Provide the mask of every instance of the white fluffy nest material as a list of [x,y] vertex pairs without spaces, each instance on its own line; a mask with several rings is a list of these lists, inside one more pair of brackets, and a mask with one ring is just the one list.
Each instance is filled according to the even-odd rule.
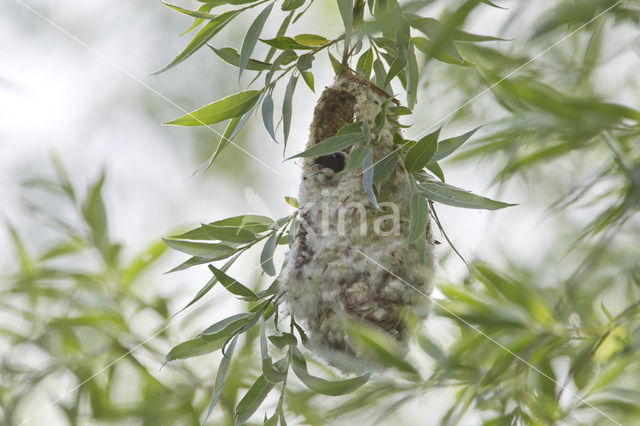
[[[302,320],[310,333],[311,344],[318,349],[356,354],[345,330],[346,320],[363,321],[378,327],[401,342],[406,342],[408,333],[404,314],[405,310],[428,302],[412,286],[424,293],[430,292],[430,283],[434,270],[433,241],[428,228],[426,240],[415,244],[426,244],[424,260],[420,261],[416,245],[407,243],[410,224],[402,161],[398,162],[392,175],[381,187],[378,196],[378,203],[393,203],[397,208],[399,220],[396,232],[389,232],[392,225],[391,208],[376,209],[364,192],[361,168],[352,172],[336,173],[333,169],[341,170],[341,165],[331,164],[341,159],[304,158],[302,166],[302,178],[299,194],[299,227],[281,275],[281,282],[292,314],[296,320]],[[366,120],[372,130],[374,120],[386,98],[367,81],[354,75],[339,75],[331,86],[325,89],[315,109],[307,148],[332,136],[345,124]],[[379,136],[372,134],[373,161],[377,161],[393,150],[393,133],[398,131],[388,119]],[[375,232],[374,225],[377,219],[379,227],[384,232]]]

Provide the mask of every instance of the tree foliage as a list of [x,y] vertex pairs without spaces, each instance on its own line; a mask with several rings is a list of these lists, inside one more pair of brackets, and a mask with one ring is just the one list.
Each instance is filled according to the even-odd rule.
[[[481,1],[336,0],[336,19],[342,21],[342,34],[309,34],[292,29],[319,3],[312,0],[208,0],[196,10],[167,6],[194,19],[186,47],[159,73],[172,69],[200,49],[226,62],[240,75],[251,75],[250,88],[211,103],[167,124],[202,127],[228,120],[226,131],[205,166],[215,162],[253,116],[261,117],[267,135],[287,149],[299,79],[315,91],[314,63],[326,52],[336,73],[356,73],[370,80],[379,90],[401,95],[403,106],[391,102],[381,107],[380,121],[394,119],[416,137],[396,140],[398,157],[388,161],[403,161],[421,201],[410,216],[416,230],[422,229],[426,207],[440,226],[436,205],[495,210],[512,205],[473,194],[446,182],[441,164],[483,164],[498,189],[519,185],[518,209],[528,208],[539,197],[556,227],[552,246],[524,265],[507,249],[503,265],[479,252],[469,263],[469,276],[459,282],[440,281],[426,328],[415,318],[415,347],[407,357],[379,330],[354,325],[351,334],[370,361],[344,359],[362,371],[347,377],[336,373],[305,348],[306,335],[294,318],[280,318],[274,253],[290,243],[296,229],[296,213],[280,218],[244,215],[214,221],[164,240],[169,247],[191,256],[172,271],[207,264],[212,276],[185,307],[190,308],[217,285],[245,304],[245,311],[217,320],[190,340],[175,345],[166,356],[168,367],[175,368],[186,381],[172,387],[171,407],[160,410],[196,424],[209,418],[230,424],[262,420],[267,425],[298,423],[319,425],[361,418],[383,422],[403,412],[402,407],[444,393],[450,396],[440,418],[429,419],[430,424],[633,424],[639,420],[640,271],[636,212],[640,201],[639,112],[637,95],[619,96],[635,79],[624,69],[606,71],[623,84],[617,91],[602,81],[601,67],[629,52],[615,37],[628,35],[640,22],[640,3],[609,0],[561,1],[536,14],[531,3]],[[68,368],[81,384],[104,366],[94,360],[83,362],[81,329],[118,330],[103,337],[99,357],[108,360],[124,355],[141,376],[139,389],[150,392],[133,412],[115,410],[107,397],[112,380],[89,380],[78,389],[76,402],[65,407],[70,424],[77,424],[77,404],[83,397],[91,400],[91,416],[106,421],[135,417],[148,420],[170,391],[127,351],[133,346],[113,336],[129,332],[120,299],[168,318],[165,300],[139,301],[132,285],[150,262],[138,259],[129,265],[120,263],[117,246],[110,239],[100,195],[101,178],[90,190],[81,203],[62,172],[57,182],[36,181],[61,193],[76,205],[83,221],[83,233],[56,219],[68,241],[34,258],[12,228],[21,268],[4,294],[27,296],[30,307],[21,311],[3,297],[2,304],[38,329],[22,334],[8,328],[1,333],[15,345],[33,345],[54,356],[50,373]],[[376,130],[353,122],[332,138],[290,158],[327,154],[354,145],[346,167],[371,169],[372,183],[384,180],[384,164],[369,165],[364,135]],[[442,139],[443,129],[411,129],[421,120],[414,114],[436,89],[445,87],[457,108],[433,126],[465,127],[461,135]],[[26,394],[16,393],[16,381],[27,382],[25,393],[37,385],[44,375],[8,364],[2,369],[4,417],[10,422],[12,409]],[[184,359],[216,353],[220,358],[208,411],[194,393],[203,373],[191,371]],[[227,273],[238,257],[255,246],[261,249],[259,264],[265,278],[253,286]],[[61,272],[47,265],[54,258],[73,255],[90,247],[104,265],[104,270]],[[475,34],[466,29],[485,11],[503,16],[506,36]],[[235,47],[218,46],[215,36],[228,25],[249,13],[253,20]],[[94,292],[115,282],[112,296],[100,291],[100,310],[68,296]],[[72,306],[65,315],[33,315],[44,300]],[[428,322],[444,323],[447,337],[433,337]],[[66,290],[47,284],[51,279],[65,279]],[[154,260],[164,249],[155,244],[151,251]]]

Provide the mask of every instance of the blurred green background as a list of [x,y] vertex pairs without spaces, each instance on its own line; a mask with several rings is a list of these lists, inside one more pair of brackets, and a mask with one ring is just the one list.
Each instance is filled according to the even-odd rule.
[[[0,425],[197,425],[208,405],[220,354],[162,365],[167,350],[241,304],[217,290],[171,320],[208,279],[207,269],[163,274],[185,258],[166,251],[159,237],[208,221],[250,212],[280,217],[291,212],[282,197],[296,195],[300,168],[293,162],[283,162],[282,147],[273,143],[257,118],[234,141],[269,167],[234,147],[228,148],[207,173],[196,173],[220,140],[210,129],[164,127],[160,124],[219,98],[244,89],[249,80],[205,48],[168,73],[150,77],[184,47],[189,36],[179,37],[192,21],[157,2],[6,1],[0,19],[0,204],[4,222],[0,233],[0,393]],[[467,63],[455,65],[433,60],[426,63],[415,117],[406,135],[413,138],[442,123],[445,137],[487,124],[461,152],[443,165],[449,183],[519,205],[496,213],[440,207],[437,212],[450,239],[474,269],[474,278],[440,236],[438,286],[434,294],[451,311],[435,310],[411,355],[428,380],[410,387],[385,376],[350,398],[326,400],[302,391],[290,395],[291,424],[370,424],[391,405],[381,424],[635,424],[640,421],[639,358],[640,227],[636,215],[640,194],[639,108],[640,2],[595,0],[537,1],[496,1],[505,10],[479,3],[461,26],[471,32],[501,36],[507,41],[456,44]],[[229,424],[237,398],[259,368],[259,358],[249,337],[232,365],[228,386],[209,424]],[[300,151],[306,142],[314,104],[321,89],[331,82],[331,68],[327,59],[315,61],[316,94],[300,86],[294,100],[294,123],[288,153]],[[293,31],[339,35],[342,28],[334,2],[316,1]],[[252,16],[236,21],[217,37],[217,44],[239,47]],[[452,311],[550,376],[545,378],[452,316]],[[443,18],[462,2],[427,1],[426,15]],[[257,257],[239,262],[230,271],[250,270]],[[577,394],[609,414],[613,421],[575,398]],[[258,282],[257,272],[244,281]]]

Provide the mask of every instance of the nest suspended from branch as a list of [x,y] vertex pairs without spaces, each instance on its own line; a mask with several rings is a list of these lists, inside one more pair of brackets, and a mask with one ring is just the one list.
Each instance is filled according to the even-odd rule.
[[[302,159],[302,178],[299,194],[298,230],[280,278],[292,315],[308,328],[312,346],[320,350],[329,350],[357,354],[350,342],[346,329],[347,321],[354,320],[374,325],[404,344],[409,337],[404,312],[428,301],[415,290],[428,294],[434,267],[433,242],[428,225],[425,240],[407,244],[410,226],[405,171],[399,160],[390,176],[379,188],[377,198],[380,209],[376,208],[364,190],[362,168],[342,173],[351,147],[340,153]],[[316,105],[307,148],[335,135],[342,126],[363,120],[373,130],[375,119],[388,97],[366,80],[356,75],[339,74],[332,85],[326,88]],[[400,131],[389,119],[377,134],[371,134],[370,144],[374,163],[394,150],[393,134]]]

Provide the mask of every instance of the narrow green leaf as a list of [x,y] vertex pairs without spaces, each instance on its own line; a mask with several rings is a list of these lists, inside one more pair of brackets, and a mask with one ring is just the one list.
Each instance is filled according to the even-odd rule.
[[257,43],[259,37],[262,32],[267,19],[273,7],[274,3],[271,3],[259,14],[249,28],[243,42],[240,53],[239,66],[239,74],[241,75],[248,63],[251,55]]
[[412,194],[410,201],[410,228],[408,240],[408,243],[413,243],[424,238],[428,221],[428,205],[423,195],[416,191],[416,192]]
[[396,58],[400,60],[405,64],[407,63],[407,56],[411,40],[410,33],[410,25],[406,19],[403,18],[398,21],[396,29],[395,41],[398,54],[397,53]]
[[255,90],[248,90],[224,98],[207,105],[184,116],[167,123],[169,125],[192,126],[209,125],[242,115],[251,109],[260,97],[261,91]]
[[414,380],[419,380],[421,376],[417,369],[408,361],[403,358],[407,354],[399,347],[398,343],[394,340],[386,333],[379,329],[369,325],[356,323],[351,323],[348,328],[349,334],[355,344],[368,355],[384,366],[395,368],[400,371],[406,373]]
[[215,243],[198,242],[165,238],[161,239],[172,249],[194,256],[211,260],[220,260],[228,257],[235,253],[236,249],[227,245]]
[[337,60],[327,49],[328,56],[329,56],[332,67],[335,74],[338,74],[345,71],[343,66],[342,65],[339,60]]
[[425,38],[421,37],[414,37],[412,40],[415,47],[427,55],[445,63],[462,66],[469,66],[473,64],[463,59],[461,60],[450,54],[440,47],[441,48],[436,48],[433,42]]
[[437,150],[437,140],[439,135],[440,129],[420,139],[407,153],[405,157],[404,164],[407,171],[412,173],[420,170],[424,168],[434,156]]
[[23,239],[20,235],[18,231],[9,221],[5,219],[5,223],[11,237],[12,243],[18,257],[20,261],[22,272],[28,275],[32,274],[35,266],[33,261],[24,243]]
[[221,348],[225,342],[225,338],[214,340],[210,339],[204,335],[181,343],[172,348],[166,356],[165,358],[165,362],[172,361],[178,359],[185,359],[213,352]]
[[275,48],[283,50],[289,49],[298,50],[310,50],[314,48],[312,46],[304,45],[297,41],[293,38],[285,36],[283,36],[270,39],[261,39],[259,40]]
[[389,109],[389,113],[396,116],[408,115],[412,114],[412,110],[408,108],[405,106],[394,106]]
[[308,47],[312,47],[314,48],[326,45],[330,41],[322,36],[317,35],[313,34],[300,34],[293,37],[296,42],[304,46]]
[[[208,13],[203,12],[199,10],[198,11],[194,11],[180,7],[180,6],[173,5],[161,0],[161,2],[170,8],[186,15],[206,20],[214,19],[219,15],[215,15]],[[208,7],[209,11],[212,7]]]
[[[238,67],[240,66],[240,55],[235,49],[230,47],[226,47],[218,49],[208,44],[209,47],[223,60],[233,66]],[[250,70],[258,71],[262,71],[269,70],[273,64],[266,62],[260,61],[253,59],[249,59],[246,65],[245,69]]]
[[297,81],[297,75],[292,75],[286,88],[283,102],[282,111],[283,128],[284,140],[284,150],[286,150],[290,129],[292,116],[292,100],[296,85]]
[[385,37],[374,37],[373,40],[374,44],[385,51],[390,55],[394,57],[398,57],[397,45],[394,39]]
[[498,37],[485,35],[474,34],[461,30],[456,30],[453,34],[454,40],[461,42],[474,42],[497,41],[507,41],[509,40]]
[[387,73],[382,62],[378,59],[376,59],[373,64],[373,68],[375,73],[375,84],[384,90],[388,88],[383,84],[386,80]]
[[[352,19],[353,23],[353,27],[357,30],[363,27],[364,22],[365,0],[355,0],[352,13],[353,17]],[[361,44],[362,40],[358,38],[356,42]]]
[[356,134],[361,133],[366,136],[366,130],[363,125],[365,123],[362,121],[358,121],[356,122],[347,124],[341,127],[337,132],[335,136],[338,136],[350,134]]
[[226,274],[226,273],[212,265],[207,265],[212,272],[218,281],[230,292],[235,295],[249,300],[257,300],[258,298],[256,294],[251,290]]
[[200,227],[193,229],[181,234],[175,235],[170,236],[169,238],[179,240],[202,240],[206,241],[210,240],[210,239],[203,227],[204,226],[200,226]]
[[302,353],[297,347],[291,347],[292,355],[292,366],[295,374],[310,390],[324,395],[337,396],[351,393],[363,385],[368,381],[370,374],[366,374],[348,379],[332,381],[326,380],[312,375],[308,373],[306,362]]
[[271,276],[275,276],[276,272],[274,263],[273,258],[278,239],[277,232],[274,231],[266,242],[261,253],[260,261],[262,268],[264,272]]
[[391,177],[395,169],[398,159],[398,152],[391,152],[378,161],[374,166],[373,177],[373,185],[380,191],[381,184]]
[[281,349],[288,345],[293,346],[297,346],[297,339],[293,334],[284,332],[283,331],[282,335],[276,335],[268,336],[268,339],[276,346]]
[[298,323],[294,321],[293,324],[296,329],[298,332],[303,344],[308,344],[306,343],[310,340],[309,339],[304,330]]
[[[122,271],[122,279],[125,284],[131,284],[162,256],[167,251],[167,246],[163,243],[158,241],[153,243],[150,247],[138,254]],[[56,246],[53,250],[53,254],[51,250],[50,250],[45,253],[45,258],[56,257],[56,254],[59,250],[61,254],[74,253],[84,246],[80,244],[73,244],[69,245],[65,244],[61,246]]]
[[[291,11],[286,17],[281,24],[276,34],[276,37],[284,36],[289,26],[294,15],[295,11]],[[265,61],[269,62],[277,50],[277,48],[272,46],[266,56]]]
[[424,33],[434,44],[434,48],[437,49],[441,48],[461,62],[464,60],[458,51],[453,40],[458,30],[454,29],[444,32],[445,26],[434,18],[427,18],[414,15],[409,17],[409,21],[411,26]]
[[227,125],[223,134],[214,152],[206,162],[202,165],[196,173],[197,173],[202,169],[202,173],[206,172],[209,168],[222,152],[232,141],[232,136],[236,131],[239,125],[241,120],[240,116],[231,119]]
[[260,319],[260,339],[261,359],[264,360],[268,358],[269,358],[267,341],[265,329],[265,323],[264,319]]
[[102,190],[105,179],[105,173],[102,172],[96,183],[89,188],[88,196],[83,205],[82,210],[83,215],[87,223],[91,229],[91,233],[93,241],[103,255],[106,256],[109,248],[109,235],[106,211],[102,195]]
[[[271,300],[263,300],[263,301],[255,305],[251,308],[248,311],[254,314],[257,313],[262,313],[268,310],[271,305]],[[257,318],[257,320],[260,320],[264,318],[262,318]],[[265,294],[267,293],[259,292]],[[277,281],[277,278],[276,280],[273,281]]]
[[431,162],[426,165],[427,170],[431,172],[443,182],[445,182],[445,179],[444,174],[441,168],[437,162]]
[[255,241],[258,237],[252,232],[246,229],[240,227],[203,224],[202,226],[210,239],[236,243],[247,243]]
[[304,157],[313,157],[323,155],[331,154],[349,147],[350,146],[357,143],[361,143],[366,141],[366,137],[361,133],[349,133],[347,134],[337,135],[326,139],[323,141],[314,145],[305,151],[288,158],[289,159]]
[[380,132],[383,128],[386,122],[386,108],[389,102],[385,101],[381,106],[380,110],[376,115],[374,119],[374,126],[372,130],[373,134],[379,134]]
[[274,384],[268,382],[262,374],[253,384],[238,404],[235,410],[235,424],[238,425],[243,423],[249,419],[256,411],[273,388]]
[[[270,320],[271,316],[275,316],[274,322],[275,322],[277,326],[278,318],[278,308],[277,304],[273,303],[269,303],[261,316],[266,320]],[[258,293],[259,296],[262,297],[275,296],[278,292],[280,287],[278,282],[276,278],[269,288]]]
[[405,140],[399,132],[394,132],[393,137],[393,143],[396,148],[404,147],[405,146],[410,147],[414,146],[416,142],[414,141]]
[[200,333],[199,333],[197,337],[201,337],[205,336],[212,340],[216,340],[222,338],[227,338],[243,328],[249,321],[253,315],[249,313],[242,313],[240,314],[235,314],[229,317],[215,323]]
[[213,7],[215,7],[223,5],[240,5],[250,3],[254,3],[258,1],[259,0],[198,0],[198,1],[209,4]]
[[372,153],[372,148],[369,146],[359,146],[353,148],[350,153],[347,162],[346,166],[342,173],[346,173],[360,168],[363,163],[365,158]]
[[380,19],[384,19],[389,12],[391,11],[392,7],[398,4],[395,0],[376,0],[374,10],[373,15]]
[[262,367],[263,375],[268,382],[274,384],[281,382],[286,378],[286,374],[278,370],[274,365],[270,357],[262,360]]
[[278,412],[275,412],[271,417],[267,418],[265,413],[265,418],[263,422],[263,426],[277,426],[277,421],[278,423],[279,416]]
[[352,30],[353,24],[353,4],[354,0],[337,0],[339,11],[344,25],[345,31],[345,49],[348,49],[349,41],[351,37]]
[[443,350],[433,341],[428,337],[422,334],[417,336],[416,340],[421,349],[435,361],[441,363],[446,360],[446,356]]
[[407,105],[409,109],[413,109],[416,101],[420,74],[414,47],[413,42],[409,41],[407,56],[408,64],[406,69],[407,91],[406,89],[407,99]]
[[269,85],[273,76],[278,69],[279,71],[281,65],[285,65],[294,61],[299,57],[292,49],[286,49],[275,59],[271,68],[265,79],[265,87]]
[[225,351],[223,351],[223,358],[218,368],[213,390],[212,398],[205,416],[201,424],[204,425],[211,414],[216,405],[218,400],[221,395],[223,386],[226,380],[228,373],[231,361],[238,337],[236,334],[231,340],[227,346]]
[[[425,34],[432,40],[436,40],[441,34],[444,31],[445,25],[433,18],[427,17],[420,17],[416,15],[412,15],[409,19],[412,26]],[[507,41],[504,39],[498,37],[474,34],[455,28],[449,31],[446,35],[453,40],[467,42],[500,41]]]
[[399,59],[395,59],[391,65],[382,85],[382,87],[387,87],[395,77],[399,75],[406,68],[407,64],[406,62]]
[[[280,284],[278,278],[277,278],[272,281],[272,282],[267,288],[256,293],[259,298],[264,299],[277,294],[279,290],[280,286]],[[269,305],[265,311],[266,312],[270,311],[272,305],[270,306]],[[265,320],[267,320],[269,316],[265,315]]]
[[356,71],[363,75],[367,79],[369,79],[371,74],[373,63],[373,52],[371,48],[366,51],[359,57],[356,68]]
[[[191,26],[184,32],[179,35],[182,36],[188,33],[189,33],[202,24],[205,20],[204,18],[196,17],[193,22]],[[204,4],[198,8],[197,13],[204,13],[208,14],[211,10],[212,6],[208,4]]]
[[450,155],[466,142],[474,134],[479,130],[481,126],[480,126],[462,135],[455,137],[443,140],[438,143],[437,150],[436,152],[429,162],[431,163],[439,161],[444,158]]
[[373,181],[374,169],[372,151],[365,157],[363,164],[363,184],[365,192],[369,199],[376,209],[379,208],[376,196],[373,189]]
[[[209,223],[205,225],[213,227],[232,229],[235,232],[239,232],[246,231],[254,234],[258,234],[266,231],[272,227],[275,223],[271,218],[265,216],[255,215],[240,215]],[[192,240],[209,240],[210,237],[203,225],[195,229],[186,232],[182,234],[170,237],[171,239]]]
[[289,11],[294,10],[298,8],[304,4],[306,0],[285,0],[280,8],[284,11]]
[[277,142],[275,134],[273,119],[273,100],[271,94],[267,92],[264,100],[262,104],[262,116],[264,125],[269,134],[274,141]]
[[302,71],[301,74],[303,78],[303,79],[309,88],[315,93],[314,84],[314,74],[309,71]]
[[249,214],[245,215],[236,216],[210,223],[208,225],[225,226],[232,226],[242,228],[254,233],[259,233],[264,232],[274,226],[275,221],[269,217],[258,215]]
[[293,197],[285,196],[285,198],[284,196],[286,203],[295,208],[299,208],[299,204],[297,199]]
[[516,205],[497,201],[473,194],[465,190],[440,182],[424,182],[418,185],[419,188],[427,198],[433,201],[457,207],[466,208],[494,210]]
[[635,360],[633,356],[629,356],[625,358],[616,360],[616,362],[608,362],[595,378],[593,384],[592,384],[590,393],[594,393],[596,391],[606,387],[626,371],[630,363]]
[[480,0],[481,2],[496,8],[503,9],[503,10],[506,8],[497,5],[494,3],[488,0]]
[[312,67],[313,60],[315,59],[314,55],[310,53],[306,54],[304,54],[299,57],[296,66],[297,69],[302,72],[308,70]]
[[194,266],[200,265],[214,261],[220,259],[214,259],[204,258],[195,256],[190,258],[186,261],[170,270],[166,273],[171,273],[179,271],[185,270]]
[[601,62],[601,56],[603,53],[603,45],[606,22],[599,19],[596,23],[584,52],[582,63],[583,68],[582,75],[585,76],[593,72],[594,68]]
[[[202,22],[204,20],[209,20],[217,18],[220,15],[213,15],[210,13],[206,13],[212,9],[211,5],[205,5],[201,6],[198,10],[190,10],[183,7],[177,6],[166,2],[162,0],[159,0],[166,6],[176,11],[192,17],[197,18]],[[186,31],[188,32],[194,28],[193,27]],[[205,9],[207,12],[204,12]]]
[[286,417],[283,406],[285,404],[279,403],[281,404],[278,404],[276,412],[277,412],[280,423],[280,426],[288,426],[287,422],[286,421]]
[[203,27],[196,35],[182,52],[172,60],[169,64],[153,74],[153,75],[157,75],[177,65],[185,60],[212,38],[234,18],[239,14],[239,11],[231,11],[218,15]]
[[252,115],[255,110],[262,101],[264,97],[264,92],[262,90],[257,102],[242,116],[236,127],[231,134],[232,135],[228,138],[232,141],[235,137],[243,127],[248,120]]
[[338,6],[344,26],[346,34],[350,34],[352,29],[353,23],[353,16],[354,0],[337,0]]
[[[214,275],[198,292],[182,309],[172,316],[172,317],[183,311],[195,303],[207,294],[215,285],[218,281]],[[237,260],[241,253],[237,253],[222,266],[221,271],[225,272],[229,269],[232,264]]]
[[481,264],[475,264],[473,270],[480,281],[491,290],[495,290],[505,298],[510,301],[520,306],[536,321],[546,327],[551,328],[554,323],[554,316],[553,309],[539,293],[525,282],[521,282],[499,273],[495,271],[487,265]]
[[264,318],[264,315],[269,309],[274,307],[272,300],[263,300],[250,309],[249,311],[252,315],[249,322],[242,328],[240,332],[243,333],[253,328],[260,320]]

